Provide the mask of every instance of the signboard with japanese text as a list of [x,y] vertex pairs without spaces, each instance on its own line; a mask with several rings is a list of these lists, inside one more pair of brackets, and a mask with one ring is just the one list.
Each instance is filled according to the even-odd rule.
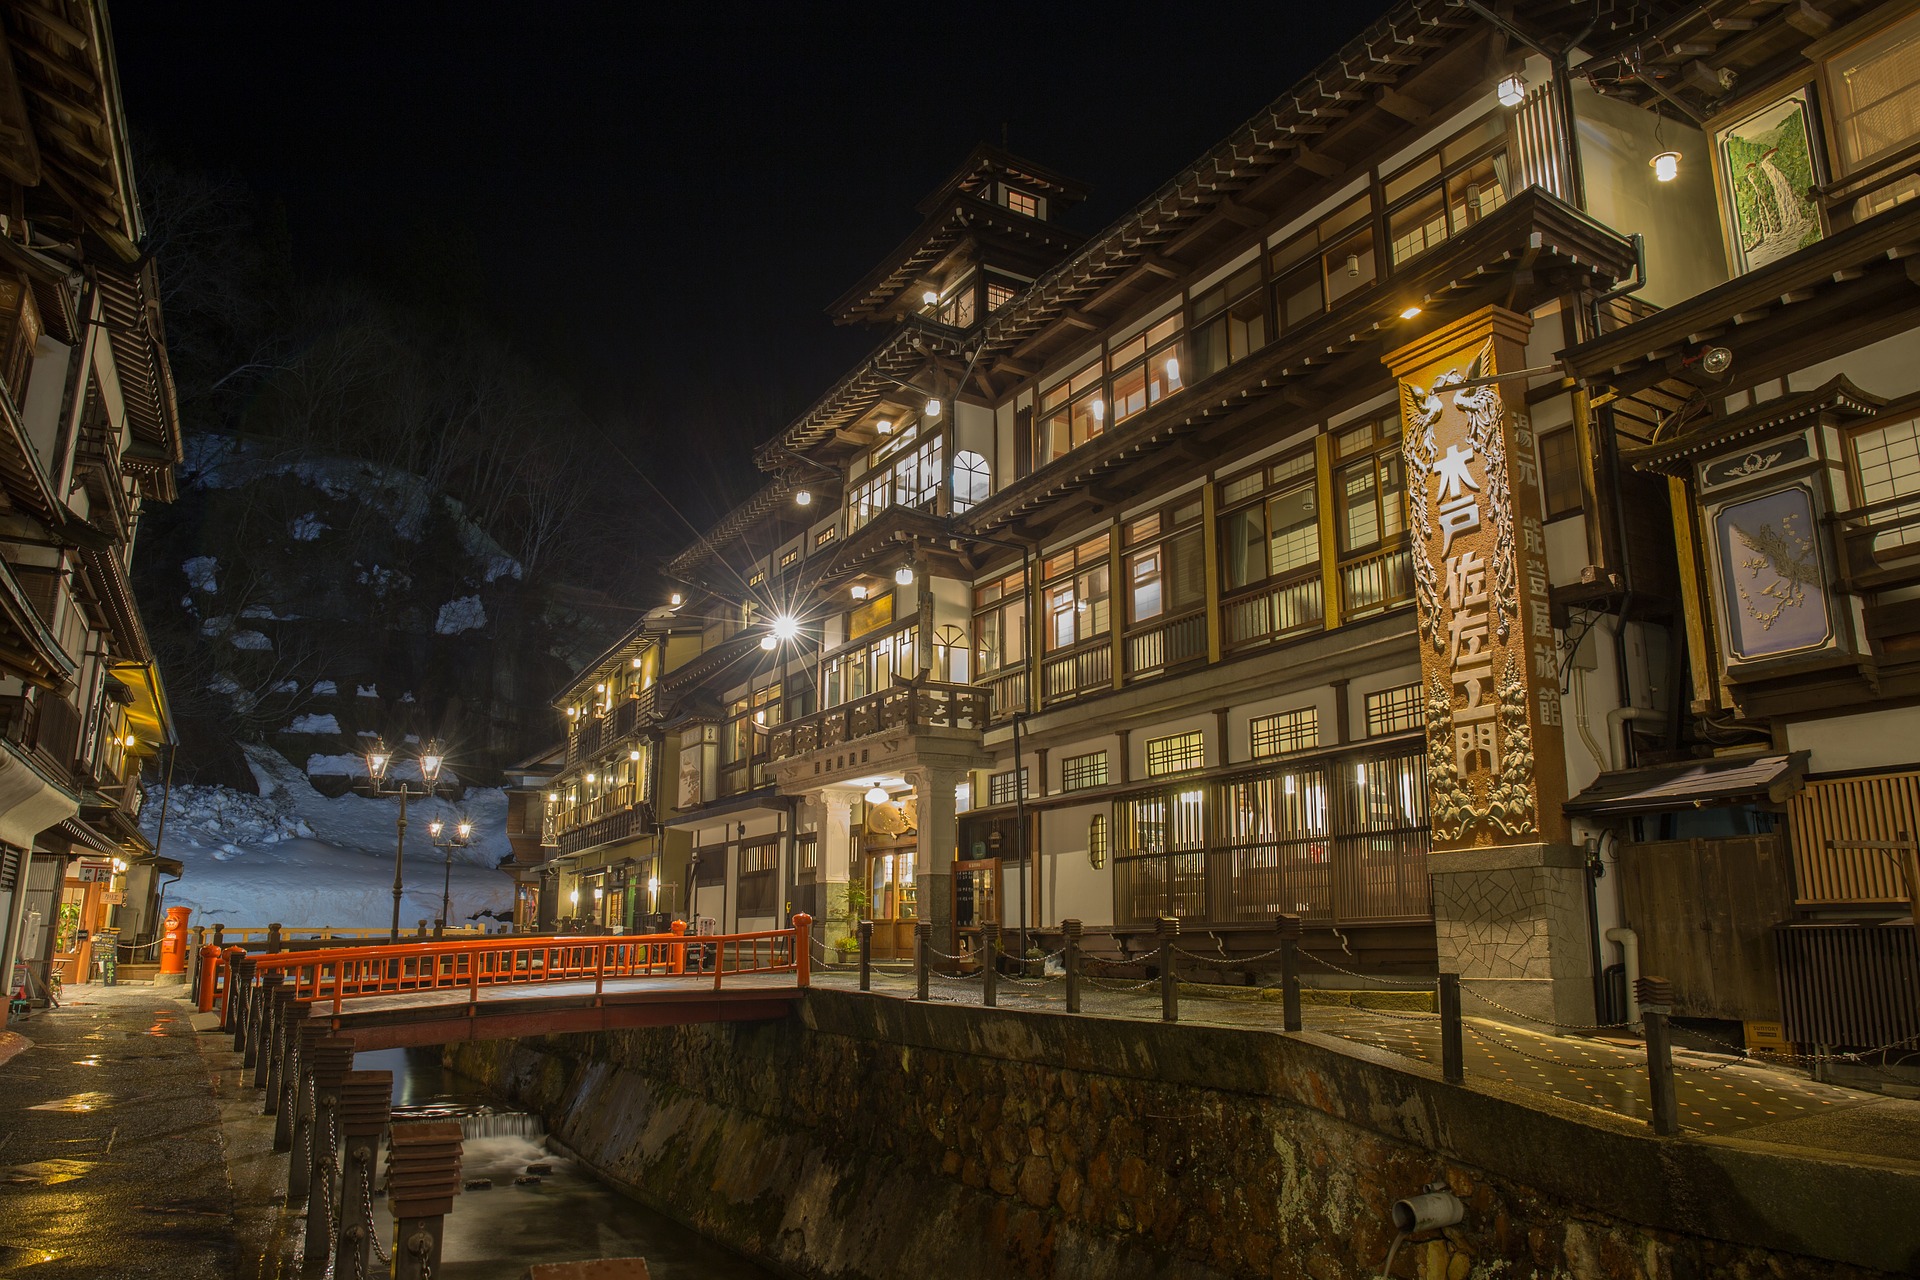
[[1489,307],[1387,356],[1401,389],[1411,542],[1428,738],[1428,783],[1434,851],[1565,841],[1565,767],[1558,656],[1552,621],[1536,447],[1524,400],[1525,381],[1487,382],[1504,370],[1522,369],[1530,318]]

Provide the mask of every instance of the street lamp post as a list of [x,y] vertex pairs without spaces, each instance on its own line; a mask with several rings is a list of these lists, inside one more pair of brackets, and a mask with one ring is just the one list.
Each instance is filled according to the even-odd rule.
[[436,818],[429,823],[430,838],[435,847],[445,850],[445,870],[443,878],[443,905],[440,919],[443,929],[450,924],[450,881],[452,854],[455,849],[467,847],[471,842],[473,827],[472,821],[463,819],[455,825],[454,834],[443,840],[442,835],[447,825],[442,819]]
[[404,842],[407,825],[407,802],[411,795],[427,796],[433,794],[444,759],[436,744],[430,743],[417,759],[425,789],[412,793],[404,778],[396,778],[391,787],[385,785],[387,772],[394,758],[381,740],[377,740],[366,756],[370,783],[369,792],[375,797],[396,793],[400,802],[397,822],[396,861],[392,893],[393,903],[390,942],[398,943],[403,887]]

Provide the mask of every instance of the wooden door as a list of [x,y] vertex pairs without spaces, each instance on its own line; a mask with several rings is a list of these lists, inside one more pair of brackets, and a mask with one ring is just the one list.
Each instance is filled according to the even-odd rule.
[[55,931],[52,959],[64,983],[84,983],[90,979],[92,958],[91,936],[103,917],[101,897],[105,882],[91,879],[68,878],[64,881],[54,923]]
[[1676,1014],[1746,1021],[1778,1021],[1779,1011],[1773,926],[1791,916],[1792,884],[1789,856],[1778,835],[1622,844],[1618,861],[1624,917],[1639,935],[1641,972],[1670,979],[1676,990]]

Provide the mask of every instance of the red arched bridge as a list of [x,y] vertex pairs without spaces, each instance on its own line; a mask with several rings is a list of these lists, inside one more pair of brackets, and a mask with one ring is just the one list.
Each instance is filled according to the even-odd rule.
[[350,1035],[358,1051],[452,1042],[704,1022],[769,1020],[784,1016],[809,984],[810,917],[799,914],[790,929],[718,935],[659,934],[581,937],[502,937],[250,953],[238,948],[206,948],[201,979],[203,1007],[221,1007],[223,1023],[252,1061],[261,1039],[272,1039],[286,1021],[323,1020],[330,1035]]

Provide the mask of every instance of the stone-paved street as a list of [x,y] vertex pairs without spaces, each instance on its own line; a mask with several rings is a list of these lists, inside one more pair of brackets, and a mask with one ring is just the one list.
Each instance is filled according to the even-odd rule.
[[66,1005],[12,1024],[31,1044],[0,1066],[0,1272],[46,1280],[131,1280],[148,1276],[177,1280],[223,1280],[238,1274],[232,1227],[232,1198],[225,1164],[215,1091],[189,1022],[190,1007],[170,989],[144,985],[68,987]]
[[[1676,1052],[1676,1088],[1684,1129],[1698,1133],[1920,1163],[1920,1102],[1813,1082],[1803,1071],[1684,1048]],[[1551,1035],[1471,1015],[1464,1017],[1467,1080],[1513,1086],[1641,1119],[1649,1114],[1644,1048],[1631,1037]],[[1309,1004],[1303,1010],[1304,1027],[1438,1068],[1441,1036],[1437,1015],[1416,1011]],[[1274,993],[1214,987],[1212,997],[1198,995],[1199,988],[1182,985],[1180,1022],[1281,1031],[1284,1012]],[[1158,1021],[1161,1010],[1157,983],[1115,979],[1082,987],[1082,1014]],[[1002,978],[997,989],[999,1007],[1065,1012],[1064,980],[1024,983]],[[980,1004],[982,980],[934,975],[929,994],[934,1001]],[[911,999],[915,980],[899,965],[874,975],[875,994]],[[858,985],[850,971],[815,967],[813,982],[843,988]]]

